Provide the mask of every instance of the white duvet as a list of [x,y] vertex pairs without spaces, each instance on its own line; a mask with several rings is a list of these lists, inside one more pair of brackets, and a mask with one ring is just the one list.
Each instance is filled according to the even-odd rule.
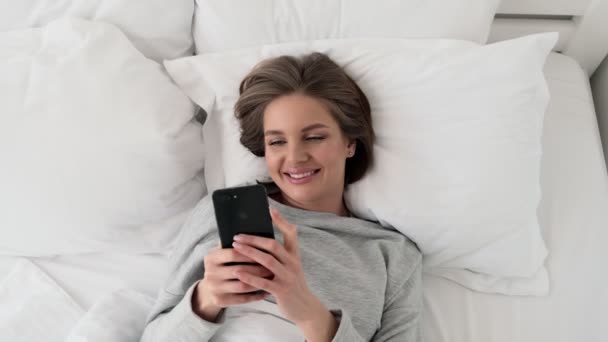
[[153,299],[146,295],[133,290],[125,289],[116,291],[100,298],[87,312],[53,280],[32,262],[23,258],[18,260],[9,275],[0,281],[0,303],[5,304],[0,307],[0,335],[3,341],[20,342],[42,341],[49,342],[59,341],[76,342],[138,342],[143,330],[147,314],[153,303]]
[[211,339],[210,342],[274,342],[297,341],[305,341],[305,337],[297,327],[290,321],[283,317],[276,304],[268,301],[263,300],[250,303],[232,306],[227,308],[221,317],[220,321],[222,325]]
[[57,341],[64,341],[71,329],[85,313],[81,307],[59,287],[54,282],[54,281],[27,259],[20,259],[12,270],[0,283],[0,308],[0,335],[3,341],[21,342],[42,341],[52,342]]
[[[146,319],[154,301],[150,296],[131,289],[120,289],[100,297],[88,310],[84,310],[66,291],[33,262],[25,258],[20,258],[6,277],[0,280],[0,303],[7,304],[0,306],[0,336],[2,341],[21,342],[43,341],[48,342],[138,342],[145,327]],[[283,319],[275,303],[261,301],[232,307],[221,317],[227,321],[217,332],[212,341],[217,342],[240,341],[248,342],[303,341],[304,337],[292,323]]]

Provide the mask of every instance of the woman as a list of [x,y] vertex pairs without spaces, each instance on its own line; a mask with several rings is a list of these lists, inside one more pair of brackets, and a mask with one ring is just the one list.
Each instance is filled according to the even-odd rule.
[[[345,187],[361,178],[372,163],[374,137],[368,100],[352,79],[324,54],[314,53],[300,58],[284,56],[265,61],[252,70],[240,84],[240,97],[234,109],[241,126],[241,143],[256,155],[264,157],[272,183],[268,184],[271,213],[278,240],[238,234],[232,249],[221,249],[211,203],[207,197],[201,201],[186,224],[171,260],[172,271],[167,286],[161,291],[141,341],[346,341],[419,341],[418,323],[421,307],[421,255],[411,241],[398,232],[352,216],[343,202]],[[226,266],[231,262],[246,262],[254,264]]]

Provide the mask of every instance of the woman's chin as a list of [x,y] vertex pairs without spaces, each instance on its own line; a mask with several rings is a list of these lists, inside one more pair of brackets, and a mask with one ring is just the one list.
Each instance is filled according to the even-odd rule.
[[309,203],[317,198],[316,194],[319,192],[314,189],[315,187],[311,184],[303,185],[294,185],[289,183],[279,187],[282,191],[284,197],[288,200],[303,204],[304,203]]

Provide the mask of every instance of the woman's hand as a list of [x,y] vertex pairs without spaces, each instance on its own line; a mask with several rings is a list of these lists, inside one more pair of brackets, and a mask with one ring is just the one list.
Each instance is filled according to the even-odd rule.
[[242,255],[250,258],[264,267],[274,274],[274,278],[266,279],[255,274],[250,273],[245,270],[236,272],[238,279],[243,283],[255,288],[261,289],[271,294],[275,297],[278,306],[283,315],[303,330],[306,336],[308,331],[314,331],[315,335],[326,329],[326,335],[334,335],[337,324],[329,312],[312,292],[308,288],[301,263],[296,227],[285,220],[273,207],[271,213],[272,219],[283,235],[284,245],[273,239],[241,234],[235,236],[234,249]]
[[[230,305],[241,304],[261,300],[268,294],[262,293],[249,293],[260,290],[237,279],[237,272],[244,272],[263,279],[272,276],[272,273],[266,268],[255,263],[255,261],[233,249],[223,249],[219,246],[211,251],[204,259],[205,276],[197,285],[192,296],[192,306],[194,311],[202,318],[208,321],[214,322],[222,309]],[[246,263],[253,263],[253,265],[225,265],[233,262]]]

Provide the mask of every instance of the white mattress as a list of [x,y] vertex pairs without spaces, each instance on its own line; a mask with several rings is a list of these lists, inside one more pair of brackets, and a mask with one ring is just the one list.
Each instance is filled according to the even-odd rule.
[[[578,64],[568,57],[552,53],[545,68],[552,97],[545,121],[544,150],[542,177],[543,198],[539,212],[550,254],[547,262],[552,282],[551,296],[541,298],[513,297],[475,293],[445,279],[424,275],[424,311],[422,324],[424,340],[428,342],[473,342],[604,341],[608,340],[608,325],[604,323],[608,315],[608,271],[603,262],[607,259],[608,229],[608,182],[588,82]],[[30,259],[53,279],[86,311],[100,298],[119,289],[129,288],[154,297],[166,274],[166,258],[161,255],[89,255]],[[10,271],[18,258],[0,256],[0,280]]]
[[608,256],[608,181],[589,84],[583,71],[572,58],[553,53],[544,67],[552,99],[546,114],[543,140],[543,153],[541,180],[543,198],[538,211],[545,239],[550,253],[547,264],[551,280],[551,295],[542,298],[501,296],[477,293],[441,278],[424,275],[424,297],[425,309],[422,322],[424,341],[429,342],[543,342],[578,341],[593,342],[608,341],[608,268],[605,264]]

